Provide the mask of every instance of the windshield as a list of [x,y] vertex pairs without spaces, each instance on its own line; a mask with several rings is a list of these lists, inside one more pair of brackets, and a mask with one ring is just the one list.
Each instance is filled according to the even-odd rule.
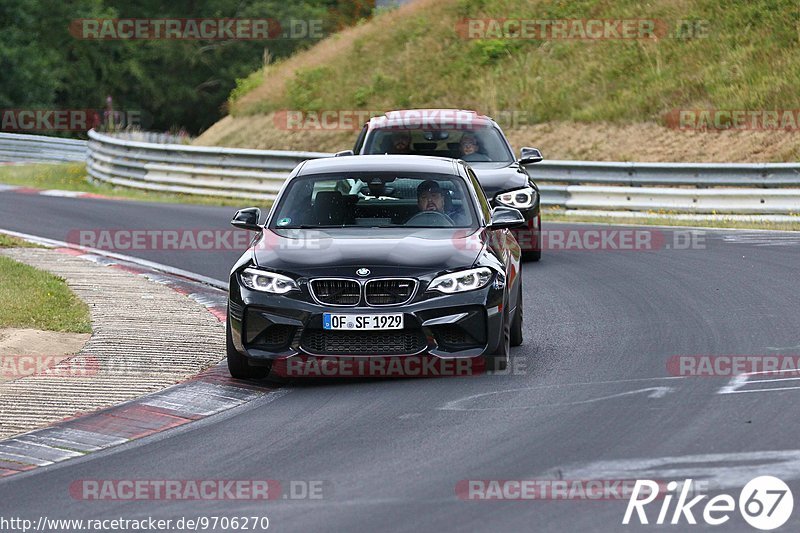
[[391,127],[374,129],[367,140],[364,154],[400,154],[425,155],[461,159],[468,162],[513,162],[513,155],[509,150],[500,131],[492,126],[469,129],[449,129],[421,130],[401,129]]
[[272,229],[351,227],[475,227],[477,219],[472,198],[463,179],[459,176],[438,174],[405,174],[401,176],[382,173],[371,174],[323,175],[295,178],[279,200],[270,223]]

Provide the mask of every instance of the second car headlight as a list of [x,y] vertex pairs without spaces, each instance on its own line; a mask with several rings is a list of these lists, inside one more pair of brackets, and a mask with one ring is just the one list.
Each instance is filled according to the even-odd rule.
[[284,294],[290,291],[299,289],[295,281],[287,276],[271,272],[251,268],[247,268],[239,274],[243,285],[252,290],[277,294]]
[[486,267],[482,267],[445,274],[437,277],[431,282],[428,288],[429,292],[435,290],[447,294],[462,292],[479,289],[487,285],[492,277],[493,271]]
[[497,202],[503,205],[520,209],[527,209],[532,207],[535,203],[537,195],[537,191],[529,187],[519,189],[498,194],[495,198]]

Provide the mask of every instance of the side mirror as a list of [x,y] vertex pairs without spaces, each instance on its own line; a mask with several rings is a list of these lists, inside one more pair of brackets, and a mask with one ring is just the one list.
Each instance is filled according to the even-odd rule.
[[495,207],[491,213],[491,218],[489,226],[490,229],[504,229],[517,227],[525,225],[525,219],[519,210],[509,207]]
[[261,231],[263,227],[258,224],[261,216],[261,209],[254,207],[238,210],[231,221],[231,225],[239,229],[243,229],[253,231]]
[[353,150],[344,150],[338,152],[334,154],[334,157],[349,156],[355,155]]
[[540,162],[544,159],[541,153],[537,148],[527,147],[521,148],[520,158],[518,161],[520,165],[524,165],[536,163]]

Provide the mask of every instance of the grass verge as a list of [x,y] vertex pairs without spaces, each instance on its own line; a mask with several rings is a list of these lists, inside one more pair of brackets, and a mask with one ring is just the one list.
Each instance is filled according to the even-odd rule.
[[[545,0],[421,0],[377,16],[365,24],[332,35],[315,46],[253,74],[245,88],[231,95],[231,114],[242,116],[286,109],[305,111],[434,107],[524,111],[534,115],[531,121],[619,122],[664,121],[674,109],[796,109],[800,101],[796,89],[800,79],[800,55],[798,27],[800,8],[795,0],[753,0],[723,3],[713,0],[663,0],[658,2],[579,0],[556,2]],[[526,38],[509,38],[497,29],[470,35],[465,25],[470,21],[487,30],[486,20],[506,19],[538,21],[643,19],[659,26],[659,32],[642,34],[640,39],[591,39],[551,37],[533,32]]]
[[63,279],[0,255],[0,327],[30,328],[53,331],[80,333],[92,333],[89,310],[85,303],[72,293]]
[[44,247],[18,238],[6,235],[7,234],[0,233],[0,248],[10,248],[14,247],[19,248],[44,248]]
[[102,183],[88,181],[84,164],[74,164],[37,164],[0,167],[0,183],[42,189],[56,189],[70,191],[77,191],[124,199],[129,199],[141,201],[241,207],[254,202],[242,199],[233,199],[209,196],[152,192],[140,190],[117,187]]

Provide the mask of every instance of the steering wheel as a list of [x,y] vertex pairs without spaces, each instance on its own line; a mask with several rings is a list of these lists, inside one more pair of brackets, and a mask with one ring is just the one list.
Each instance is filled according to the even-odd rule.
[[422,226],[445,227],[450,227],[455,226],[454,222],[447,214],[437,211],[421,211],[410,218],[405,224],[407,226]]

